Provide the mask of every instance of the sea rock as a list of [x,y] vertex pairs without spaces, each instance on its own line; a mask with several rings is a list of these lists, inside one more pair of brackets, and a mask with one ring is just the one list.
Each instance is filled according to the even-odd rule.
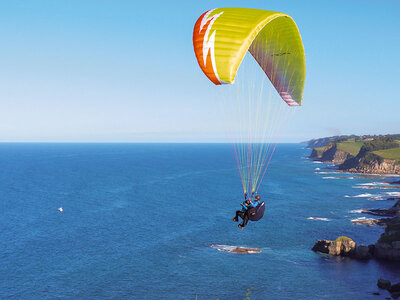
[[218,250],[219,251],[232,253],[241,254],[250,254],[259,253],[263,252],[260,249],[254,248],[241,247],[237,246],[221,245],[213,245],[215,244],[209,246],[212,248],[214,248]]
[[[387,209],[366,209],[362,210],[362,213],[366,214],[370,214],[376,216],[391,217],[395,217],[400,211],[400,200],[398,200],[391,208]],[[386,199],[389,200],[390,198]]]
[[400,292],[394,292],[392,293],[391,294],[392,298],[394,299],[398,299],[400,296]]
[[353,224],[358,225],[366,225],[370,226],[375,225],[379,223],[379,219],[369,219],[365,218],[367,219],[356,219],[351,221]]
[[368,245],[369,252],[373,258],[373,255],[374,257],[375,246],[373,243],[372,245]]
[[356,243],[351,239],[343,236],[338,238],[334,241],[324,240],[320,240],[316,243],[312,249],[313,251],[318,252],[324,253],[336,256],[353,256],[355,252],[356,247]]
[[396,292],[400,293],[400,283],[396,283],[396,284],[391,285],[388,289],[391,294],[392,292],[392,294]]
[[400,249],[392,249],[394,248],[390,245],[385,243],[386,244],[376,244],[374,254],[374,258],[378,259],[387,260],[392,260],[396,261],[400,260]]
[[229,252],[232,253],[246,254],[255,253],[260,253],[261,251],[260,249],[254,248],[247,248],[241,247],[237,247],[233,249]]
[[384,280],[386,279],[379,278],[377,284],[377,286],[381,289],[389,289],[391,286],[391,282],[388,280]]
[[318,240],[316,244],[313,246],[312,251],[328,254],[330,254],[329,251],[329,247],[332,242],[327,240]]
[[400,241],[393,241],[392,243],[392,247],[395,249],[400,249]]
[[371,257],[370,250],[368,246],[364,245],[359,245],[361,246],[357,246],[355,252],[355,258],[363,260],[372,258]]
[[389,221],[386,226],[385,231],[381,236],[375,245],[374,256],[376,259],[393,260],[400,261],[400,217],[396,216]]

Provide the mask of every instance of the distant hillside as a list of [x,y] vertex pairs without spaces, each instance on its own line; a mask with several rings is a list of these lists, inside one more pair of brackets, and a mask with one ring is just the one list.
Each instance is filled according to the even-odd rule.
[[305,144],[307,144],[307,147],[310,148],[322,147],[327,145],[331,142],[335,142],[346,141],[352,139],[357,140],[355,141],[360,141],[382,137],[391,137],[396,140],[400,140],[400,134],[392,134],[388,135],[364,135],[360,136],[354,135],[346,135],[327,137],[315,139],[303,142]]
[[339,164],[338,169],[344,171],[350,172],[365,173],[394,174],[400,174],[400,134],[395,135],[377,136],[345,136],[317,139],[309,141],[309,145],[323,145],[318,147],[314,147],[310,156],[312,159]]

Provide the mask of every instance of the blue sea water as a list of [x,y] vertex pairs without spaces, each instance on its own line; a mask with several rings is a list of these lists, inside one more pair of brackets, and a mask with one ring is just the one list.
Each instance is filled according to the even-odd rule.
[[[242,200],[241,186],[235,167],[231,146],[226,144],[0,144],[0,299],[245,299],[247,294],[251,299],[383,299],[389,295],[382,291],[380,296],[373,296],[378,278],[382,277],[396,282],[400,281],[400,264],[333,258],[312,252],[311,248],[318,239],[334,239],[342,235],[349,236],[359,243],[373,244],[383,231],[382,227],[355,226],[349,221],[362,216],[350,211],[362,208],[382,208],[392,206],[394,201],[373,201],[369,198],[389,191],[356,189],[357,184],[391,180],[383,177],[345,175],[317,173],[329,169],[329,165],[315,163],[305,158],[311,151],[300,144],[279,144],[260,190],[261,195],[268,205],[262,221],[250,223],[242,232],[231,219]],[[255,247],[263,251],[259,254],[241,255],[218,251],[210,246],[214,244]],[[368,197],[350,197],[364,193],[375,194]],[[327,218],[328,221],[310,220],[309,217]]]

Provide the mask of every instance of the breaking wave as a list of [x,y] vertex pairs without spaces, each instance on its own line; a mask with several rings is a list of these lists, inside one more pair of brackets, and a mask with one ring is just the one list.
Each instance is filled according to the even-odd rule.
[[364,198],[371,197],[374,195],[367,193],[363,193],[365,194],[353,195],[346,195],[343,197],[350,198]]
[[332,221],[330,219],[326,218],[313,217],[309,217],[306,219],[310,220],[314,220],[327,221]]
[[368,183],[361,183],[356,185],[363,186],[372,186],[381,185],[385,185],[388,183],[380,182],[372,182]]
[[362,209],[355,209],[357,210],[352,210],[348,212],[350,213],[362,213],[366,210]]
[[386,192],[387,195],[392,196],[400,196],[400,192]]

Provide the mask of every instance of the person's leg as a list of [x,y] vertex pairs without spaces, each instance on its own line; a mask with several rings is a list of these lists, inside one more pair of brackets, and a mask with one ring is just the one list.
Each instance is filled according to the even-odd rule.
[[248,213],[245,213],[244,215],[242,224],[244,228],[247,224],[249,219]]
[[240,210],[236,211],[236,215],[235,216],[232,220],[236,222],[238,221],[238,217],[241,217],[243,220],[244,216],[244,212],[242,211],[238,211]]
[[242,223],[237,226],[241,229],[242,229],[247,225],[249,217],[248,216],[247,210],[245,214],[244,212],[243,221]]

